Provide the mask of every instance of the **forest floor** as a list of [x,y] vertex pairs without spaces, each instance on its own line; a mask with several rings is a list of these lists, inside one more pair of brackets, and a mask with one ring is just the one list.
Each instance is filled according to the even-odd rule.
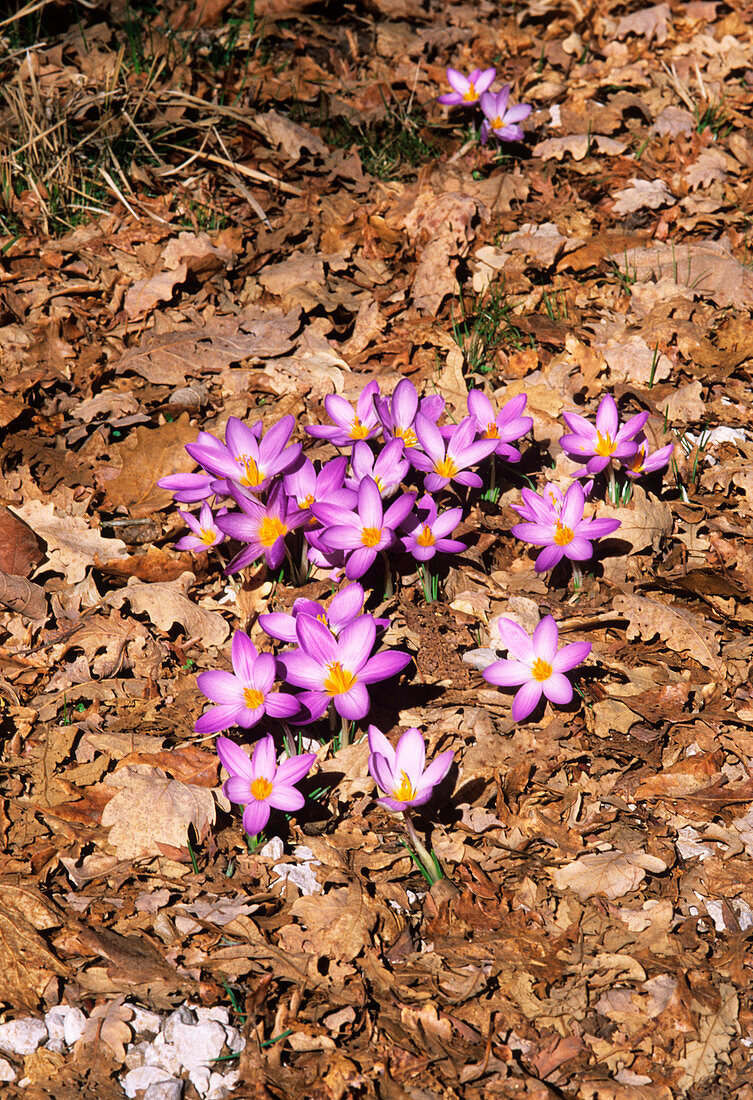
[[[300,0],[40,2],[0,18],[0,932],[0,1089],[11,1100],[156,1097],[437,1100],[519,1097],[591,1100],[753,1097],[750,935],[753,930],[753,422],[753,12],[745,0],[654,4],[392,0],[344,5]],[[247,841],[238,809],[223,799],[215,739],[193,732],[205,703],[196,672],[230,666],[230,636],[240,628],[269,650],[257,616],[305,597],[327,601],[335,585],[318,569],[301,588],[262,562],[229,579],[221,556],[174,549],[186,526],[160,478],[196,468],[184,448],[203,430],[222,438],[229,416],[270,426],[290,413],[309,458],[337,454],[303,429],[328,421],[323,400],[336,392],[352,403],[372,379],[389,396],[402,378],[445,400],[447,425],[465,417],[468,389],[481,388],[498,406],[522,393],[534,423],[520,462],[484,492],[459,490],[464,550],[440,571],[440,599],[428,604],[407,555],[390,597],[377,570],[363,577],[368,610],[391,620],[383,643],[413,656],[401,678],[374,687],[369,718],[394,744],[401,728],[421,728],[430,753],[453,749],[453,771],[416,820],[447,876],[430,889],[403,845],[401,820],[378,803],[361,724],[345,748],[319,723],[305,728],[318,754],[298,814],[273,816],[263,840]],[[594,508],[621,521],[575,592],[567,569],[536,574],[532,549],[511,534],[522,486],[570,485],[562,411],[593,417],[605,393],[629,416],[647,410],[650,448],[675,444],[670,467],[636,483],[631,501]],[[571,704],[512,721],[512,695],[483,681],[471,652],[493,645],[500,614],[530,628],[551,613],[564,640],[592,643]],[[494,67],[516,103],[532,104],[521,142],[479,144],[475,113],[439,106],[447,70]],[[248,747],[276,724],[228,734]]]

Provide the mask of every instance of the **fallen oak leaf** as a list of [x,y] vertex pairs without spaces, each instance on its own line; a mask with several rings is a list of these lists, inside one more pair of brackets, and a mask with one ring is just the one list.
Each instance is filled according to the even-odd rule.
[[68,582],[73,584],[83,580],[89,568],[94,564],[96,557],[102,563],[127,557],[128,551],[125,543],[116,538],[103,538],[96,527],[92,527],[83,516],[56,515],[54,503],[31,500],[15,508],[18,515],[28,523],[34,531],[47,545],[47,556],[50,568],[63,574]]
[[133,612],[147,615],[152,623],[167,633],[176,623],[182,626],[189,638],[201,638],[205,645],[221,645],[227,639],[230,629],[222,615],[199,606],[187,595],[196,578],[194,573],[187,571],[173,581],[153,583],[145,583],[130,577],[128,584],[123,588],[106,596],[103,602],[112,608],[121,608],[124,601],[128,601]]
[[117,792],[104,808],[102,815],[102,826],[110,828],[108,839],[119,859],[153,858],[164,854],[164,847],[173,850],[187,847],[189,827],[193,827],[200,843],[215,820],[216,805],[213,792],[206,788],[173,780],[161,769],[142,764],[124,766],[104,780],[105,785],[118,788]]
[[550,872],[555,888],[562,891],[570,890],[583,899],[601,895],[612,901],[636,889],[644,879],[646,873],[659,874],[667,871],[667,864],[659,858],[642,852],[630,853],[610,850],[602,852],[587,853],[571,863]]
[[719,656],[719,645],[715,627],[690,611],[645,597],[620,595],[613,599],[614,611],[628,619],[627,637],[630,642],[638,638],[647,642],[657,635],[676,653],[689,656],[718,675],[724,676],[725,667]]
[[101,1058],[103,1045],[116,1063],[122,1065],[126,1058],[125,1044],[131,1042],[133,1037],[129,1022],[133,1017],[133,1009],[123,1004],[125,993],[106,1003],[95,1006],[87,1021],[82,1035],[74,1045],[74,1061],[79,1063],[83,1060],[97,1060]]
[[195,463],[185,451],[185,444],[196,440],[198,430],[191,426],[188,414],[184,413],[175,421],[169,421],[156,428],[139,427],[132,440],[128,440],[119,450],[124,457],[120,473],[105,487],[105,507],[112,512],[124,507],[132,519],[142,519],[152,516],[154,512],[167,507],[174,501],[173,493],[158,486],[157,481],[165,476],[189,471],[195,469]]

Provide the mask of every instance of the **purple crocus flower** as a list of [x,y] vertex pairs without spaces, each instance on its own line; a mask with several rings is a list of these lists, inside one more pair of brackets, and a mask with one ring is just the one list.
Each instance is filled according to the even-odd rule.
[[514,141],[523,140],[524,132],[518,123],[526,119],[533,109],[531,105],[521,104],[512,107],[508,107],[510,92],[510,85],[505,85],[499,93],[485,92],[480,98],[480,105],[485,117],[481,127],[480,135],[482,144],[486,143],[491,133],[500,141]]
[[[179,513],[192,533],[179,539],[175,544],[175,549],[180,551],[187,550],[197,553],[205,552],[212,546],[217,545],[223,541],[224,535],[216,525],[215,518],[208,503],[204,502],[201,507],[199,517],[187,512],[179,511]],[[218,512],[218,516],[227,513],[224,508]]]
[[531,417],[521,415],[527,404],[527,396],[523,393],[506,402],[496,414],[489,398],[482,391],[473,389],[469,392],[467,400],[468,410],[474,421],[478,435],[482,438],[498,440],[494,453],[506,461],[517,462],[521,457],[521,451],[509,444],[525,435],[534,425]]
[[209,433],[201,432],[196,442],[185,445],[188,453],[207,470],[219,478],[237,482],[244,489],[251,492],[260,492],[267,487],[272,477],[288,469],[297,459],[301,451],[301,444],[287,445],[295,425],[295,419],[291,414],[281,418],[265,435],[261,435],[262,425],[260,421],[249,427],[235,416],[229,417],[226,427],[226,440],[225,444]]
[[231,646],[231,658],[233,673],[223,670],[213,670],[200,673],[197,677],[197,685],[204,695],[218,705],[211,708],[199,717],[195,725],[195,731],[200,734],[215,733],[237,725],[247,729],[256,725],[266,713],[270,717],[287,718],[299,712],[299,702],[293,696],[271,691],[277,673],[277,662],[272,654],[258,652],[246,633],[238,629],[234,634]]
[[327,395],[324,400],[325,410],[335,426],[320,425],[306,426],[305,431],[313,437],[327,440],[337,446],[351,446],[355,441],[372,438],[379,433],[380,427],[374,403],[375,398],[379,392],[379,381],[373,380],[366,385],[359,395],[355,410],[341,395]]
[[650,473],[665,468],[671,459],[674,449],[674,444],[668,444],[649,455],[648,442],[642,432],[634,438],[638,445],[638,449],[632,457],[623,463],[627,476],[632,479],[636,479]]
[[618,519],[583,519],[585,496],[579,482],[573,482],[564,495],[561,508],[542,498],[537,498],[541,503],[534,506],[532,499],[535,495],[529,491],[525,498],[532,513],[538,517],[531,522],[525,522],[511,527],[512,534],[524,541],[544,548],[536,559],[535,568],[537,572],[543,572],[553,568],[564,556],[575,562],[585,561],[593,556],[593,541],[612,533],[621,525]]
[[496,75],[495,67],[484,70],[474,69],[467,78],[460,72],[453,68],[447,68],[446,73],[447,79],[453,91],[437,97],[437,102],[449,106],[461,105],[467,107],[472,106],[478,102],[479,98],[492,84]]
[[271,735],[267,735],[256,744],[250,759],[240,747],[226,737],[217,738],[217,750],[221,763],[230,776],[223,785],[223,792],[230,802],[244,805],[243,826],[248,836],[256,836],[267,826],[272,809],[293,813],[304,806],[305,799],[295,786],[309,771],[316,757],[315,753],[303,753],[287,758],[278,766],[276,762],[274,742]]
[[410,463],[404,456],[404,444],[401,439],[393,438],[376,457],[367,442],[361,441],[355,443],[352,451],[351,462],[352,475],[345,479],[345,487],[356,493],[364,477],[369,477],[373,479],[382,497],[389,498],[395,494],[410,470]]
[[369,772],[377,784],[385,793],[386,797],[380,798],[379,802],[390,810],[398,812],[425,804],[431,797],[435,787],[445,778],[452,764],[453,750],[445,750],[429,766],[425,767],[425,746],[423,736],[417,728],[410,728],[404,731],[395,749],[378,727],[371,725],[368,731],[368,742],[371,755],[368,761]]
[[423,483],[428,492],[435,492],[453,481],[464,485],[478,487],[482,486],[482,479],[467,469],[486,459],[496,449],[496,440],[487,439],[476,440],[476,428],[472,417],[467,417],[456,426],[447,442],[436,424],[419,412],[415,417],[414,427],[420,448],[409,448],[407,454],[412,466],[427,473]]
[[176,502],[189,504],[208,499],[214,493],[213,484],[215,479],[210,474],[202,473],[181,473],[160,478],[157,482],[158,486],[173,493]]
[[359,486],[357,496],[357,510],[352,511],[333,505],[326,504],[312,505],[313,514],[325,525],[318,537],[324,547],[347,552],[345,574],[350,581],[362,576],[374,562],[379,551],[389,549],[397,542],[396,529],[406,518],[416,498],[415,492],[401,494],[384,512],[380,492],[373,478],[365,475]]
[[411,661],[408,653],[390,650],[371,655],[376,636],[376,626],[371,615],[362,615],[345,627],[337,638],[322,622],[312,616],[300,615],[296,623],[296,637],[299,647],[297,651],[282,654],[279,659],[289,683],[305,688],[298,699],[315,720],[324,714],[331,701],[340,715],[349,720],[360,719],[367,714],[370,704],[367,685],[395,676]]
[[[296,642],[296,625],[299,615],[310,615],[324,623],[335,637],[339,636],[343,629],[361,615],[365,599],[364,588],[356,582],[346,586],[333,597],[328,608],[317,602],[301,598],[295,599],[291,614],[280,612],[267,613],[259,615],[259,623],[264,631],[273,638],[288,642]],[[389,620],[378,620],[377,625],[388,625]]]
[[217,517],[217,526],[226,534],[248,544],[228,565],[225,571],[229,574],[234,573],[263,556],[269,568],[277,569],[285,556],[285,536],[291,530],[301,525],[305,520],[305,513],[299,511],[285,493],[281,482],[275,482],[265,504],[244,495],[231,481],[231,493],[242,511]]
[[415,560],[423,562],[432,559],[437,552],[446,553],[459,553],[465,549],[465,543],[447,537],[455,529],[462,519],[463,513],[462,508],[451,508],[439,515],[436,503],[430,495],[426,494],[417,502],[417,512],[409,514],[402,527],[409,532],[402,540],[405,550],[412,555]]
[[592,650],[591,642],[577,642],[566,645],[558,651],[558,627],[552,616],[548,615],[540,621],[531,637],[514,621],[504,618],[497,621],[499,635],[511,658],[497,661],[488,666],[482,673],[485,680],[495,685],[507,687],[519,687],[513,702],[512,715],[516,722],[522,721],[535,709],[543,693],[548,700],[561,706],[571,702],[574,689],[564,673],[582,663]]
[[419,411],[431,420],[436,423],[445,407],[445,400],[439,395],[429,395],[419,400],[418,394],[414,385],[409,379],[402,379],[395,388],[391,397],[375,397],[375,405],[386,439],[399,438],[403,440],[406,448],[418,446],[418,440],[413,427],[416,415]]
[[606,469],[612,461],[630,459],[638,449],[637,437],[647,422],[650,413],[643,412],[631,417],[621,428],[619,424],[619,411],[613,397],[607,393],[602,399],[597,410],[595,426],[577,413],[563,412],[562,416],[572,434],[562,435],[559,446],[575,461],[586,461],[584,471],[592,476]]
[[339,456],[325,463],[317,474],[313,463],[307,458],[303,459],[294,469],[284,475],[283,482],[286,493],[295,500],[297,507],[306,514],[306,520],[310,526],[316,526],[317,520],[310,510],[313,503],[335,503],[345,507],[353,507],[355,503],[355,494],[343,485],[348,462],[347,456]]

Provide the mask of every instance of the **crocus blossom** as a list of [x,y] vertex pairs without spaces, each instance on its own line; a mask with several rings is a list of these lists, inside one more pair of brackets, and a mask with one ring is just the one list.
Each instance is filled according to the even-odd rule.
[[312,505],[311,510],[324,525],[324,530],[319,533],[319,538],[324,547],[347,552],[345,574],[350,581],[362,576],[374,562],[379,551],[388,549],[397,542],[396,530],[406,517],[416,498],[415,492],[401,494],[385,511],[379,490],[373,478],[365,476],[359,485],[357,497],[357,509],[353,511],[329,504]]
[[266,714],[272,717],[287,718],[299,713],[299,703],[293,696],[271,691],[277,672],[277,662],[272,654],[258,652],[246,633],[237,629],[232,639],[231,650],[232,673],[224,670],[209,670],[197,675],[197,685],[204,695],[216,704],[199,717],[195,725],[195,731],[200,734],[214,733],[236,726],[251,728]]
[[[197,553],[205,552],[212,546],[217,545],[223,541],[224,535],[216,525],[215,517],[208,503],[204,502],[201,507],[198,518],[189,512],[178,511],[192,533],[179,539],[175,544],[175,548],[180,551],[187,550]],[[227,510],[223,508],[217,515],[224,514]]]
[[572,459],[586,462],[583,472],[593,475],[605,470],[613,460],[625,461],[633,456],[638,449],[637,437],[647,422],[650,413],[644,411],[632,417],[620,428],[619,411],[613,397],[608,394],[601,398],[594,425],[577,413],[563,411],[562,416],[571,432],[560,437],[560,446]]
[[419,399],[415,386],[409,379],[402,379],[395,388],[391,397],[375,397],[375,406],[386,439],[398,438],[402,439],[406,447],[417,447],[418,442],[413,426],[418,411],[436,424],[445,407],[445,401],[440,395],[431,394]]
[[453,68],[447,68],[446,73],[447,79],[453,91],[436,97],[438,103],[449,106],[461,105],[467,107],[472,106],[478,102],[480,97],[492,84],[496,75],[496,68],[490,68],[485,70],[475,69],[466,77],[460,72]]
[[449,509],[439,515],[436,503],[430,495],[425,494],[417,503],[415,512],[410,514],[403,523],[403,529],[409,532],[402,540],[405,550],[412,555],[415,560],[423,562],[432,559],[437,552],[444,553],[458,553],[465,549],[465,543],[448,537],[462,520],[463,511],[460,507]]
[[[296,623],[299,615],[310,615],[324,623],[336,638],[346,626],[362,614],[365,597],[364,588],[357,582],[344,586],[334,597],[327,608],[317,602],[301,598],[295,599],[291,613],[277,612],[264,613],[259,616],[259,624],[266,633],[272,637],[287,642],[296,642]],[[389,620],[378,620],[377,625],[388,625]]]
[[404,730],[395,749],[382,732],[372,724],[368,731],[368,741],[370,752],[368,766],[370,774],[386,796],[378,801],[392,811],[397,812],[423,805],[430,799],[435,787],[445,778],[452,764],[453,756],[452,750],[443,751],[427,768],[424,739],[419,730],[415,728]]
[[404,442],[398,438],[393,438],[382,449],[376,457],[368,443],[361,441],[355,443],[351,457],[352,474],[345,478],[345,487],[353,491],[357,491],[364,477],[368,476],[373,479],[382,497],[389,498],[395,494],[410,470],[410,463],[404,456]]
[[418,447],[407,449],[407,456],[415,468],[426,473],[424,488],[431,493],[445,487],[452,481],[468,486],[478,487],[482,486],[482,478],[468,469],[481,462],[495,450],[497,442],[491,439],[476,440],[476,426],[471,416],[467,417],[458,424],[446,442],[436,424],[419,412],[415,417],[414,428],[418,441]]
[[306,517],[289,499],[284,491],[282,482],[278,481],[272,486],[265,504],[243,494],[231,481],[229,489],[242,511],[217,517],[217,526],[226,534],[248,544],[227,566],[226,573],[235,573],[263,556],[269,568],[276,569],[281,563],[285,554],[285,537],[288,532],[303,523]]
[[261,420],[250,427],[234,416],[229,417],[225,432],[226,440],[225,444],[209,433],[200,432],[196,442],[186,444],[186,451],[209,472],[220,478],[236,481],[241,487],[250,492],[260,492],[267,487],[272,477],[288,469],[297,459],[301,451],[301,444],[287,445],[295,425],[295,418],[291,415],[281,417],[263,436]]
[[302,460],[291,470],[283,476],[283,483],[286,493],[293,498],[299,510],[306,513],[306,521],[314,527],[318,522],[310,510],[312,504],[321,502],[336,503],[346,507],[353,507],[356,495],[350,490],[344,488],[344,478],[348,463],[347,456],[339,456],[325,463],[317,473],[313,463],[307,458]]
[[499,93],[486,92],[480,96],[480,105],[485,117],[481,127],[480,135],[482,143],[486,143],[491,133],[500,141],[519,141],[524,137],[524,131],[518,124],[529,116],[532,110],[532,106],[527,104],[519,104],[509,108],[510,86],[506,84]]
[[642,432],[635,438],[639,448],[629,459],[622,461],[628,478],[635,479],[664,468],[668,465],[674,450],[674,444],[668,444],[652,453],[648,449],[648,443]]
[[217,749],[220,760],[229,777],[223,785],[223,793],[230,802],[244,805],[243,826],[247,834],[254,837],[263,830],[268,823],[272,809],[293,813],[304,806],[305,798],[294,786],[307,774],[316,758],[315,753],[303,753],[287,758],[278,767],[276,760],[274,741],[271,735],[267,735],[256,744],[251,758],[230,739],[221,736],[217,740]]
[[379,393],[379,381],[373,380],[363,388],[358,398],[355,409],[340,395],[327,395],[324,400],[325,410],[335,426],[321,425],[306,426],[306,432],[313,437],[327,440],[337,446],[351,446],[355,441],[372,438],[380,432],[380,423],[376,412],[374,399]]
[[397,674],[411,661],[408,653],[386,650],[371,656],[376,636],[376,626],[371,615],[362,615],[343,629],[338,638],[320,621],[312,616],[300,615],[296,622],[296,639],[300,649],[279,656],[287,682],[305,689],[298,698],[314,719],[322,716],[331,702],[340,715],[349,720],[360,719],[368,713],[370,703],[367,686]]
[[593,541],[612,533],[621,525],[618,519],[583,519],[585,496],[579,482],[573,482],[566,491],[560,508],[551,499],[537,498],[540,503],[534,504],[533,498],[537,496],[528,490],[524,498],[527,504],[528,512],[536,517],[531,521],[516,524],[511,530],[513,535],[524,541],[544,548],[536,559],[535,568],[538,573],[551,569],[564,557],[576,562],[588,560],[593,556]]
[[487,667],[482,674],[485,680],[497,686],[518,687],[513,703],[512,718],[518,723],[528,717],[538,704],[542,694],[551,702],[560,705],[568,704],[574,695],[572,685],[564,674],[583,662],[592,650],[591,642],[573,642],[558,650],[559,640],[557,624],[551,615],[547,615],[537,625],[531,638],[515,621],[504,618],[497,620],[498,633],[510,658],[497,661]]
[[489,398],[480,390],[474,389],[469,392],[467,400],[468,410],[474,421],[478,435],[482,438],[496,440],[497,444],[494,453],[506,461],[517,462],[521,457],[520,450],[510,445],[530,431],[533,425],[533,418],[522,415],[527,403],[527,395],[520,394],[505,403],[496,413]]

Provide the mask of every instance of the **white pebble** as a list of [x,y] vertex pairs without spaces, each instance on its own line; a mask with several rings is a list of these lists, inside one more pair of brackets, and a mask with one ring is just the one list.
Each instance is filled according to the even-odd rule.
[[0,1051],[11,1054],[26,1055],[34,1053],[37,1049],[48,1037],[48,1031],[43,1021],[29,1017],[16,1020],[0,1025]]

